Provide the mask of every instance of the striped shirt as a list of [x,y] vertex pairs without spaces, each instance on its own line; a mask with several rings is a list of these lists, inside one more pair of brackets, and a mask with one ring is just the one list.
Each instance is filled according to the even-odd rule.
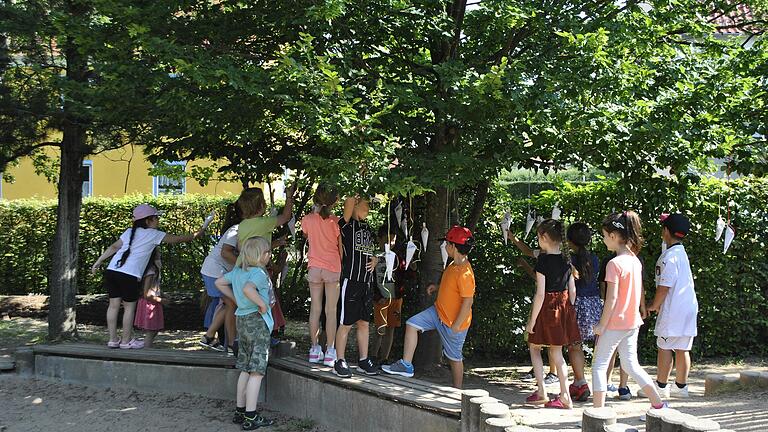
[[366,266],[370,258],[374,256],[376,244],[374,235],[366,222],[353,219],[346,221],[342,218],[339,223],[343,249],[341,278],[353,281],[367,283],[373,282],[374,272],[366,271]]

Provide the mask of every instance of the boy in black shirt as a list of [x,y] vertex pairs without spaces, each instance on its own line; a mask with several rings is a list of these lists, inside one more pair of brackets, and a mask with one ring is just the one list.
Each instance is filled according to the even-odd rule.
[[372,317],[373,303],[373,294],[372,287],[374,272],[378,259],[375,255],[376,244],[375,237],[365,220],[369,212],[369,204],[367,199],[359,197],[350,197],[345,200],[343,217],[339,221],[343,249],[342,256],[341,288],[339,325],[336,334],[337,359],[332,372],[341,377],[351,377],[351,372],[345,358],[345,352],[348,335],[353,324],[357,324],[357,339],[359,354],[358,369],[369,376],[378,374],[377,368],[368,356],[369,323]]

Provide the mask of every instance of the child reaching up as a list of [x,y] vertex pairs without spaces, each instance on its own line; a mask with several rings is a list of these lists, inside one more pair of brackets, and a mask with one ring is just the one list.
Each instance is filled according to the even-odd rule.
[[639,329],[643,322],[640,312],[640,307],[642,300],[642,266],[634,251],[640,250],[643,241],[640,217],[634,212],[629,211],[621,213],[614,213],[607,217],[602,225],[603,238],[607,248],[617,254],[607,265],[605,278],[606,286],[606,295],[604,309],[600,320],[593,330],[598,337],[596,345],[592,371],[594,393],[593,402],[595,407],[604,407],[607,386],[606,373],[613,353],[617,348],[621,361],[621,366],[641,387],[652,403],[652,408],[657,409],[665,406],[658,394],[651,378],[640,366],[637,356],[637,344]]
[[160,286],[160,279],[161,261],[159,248],[155,248],[150,261],[144,274],[142,282],[143,293],[137,304],[134,326],[145,331],[144,348],[152,348],[154,340],[158,332],[164,328],[163,301]]
[[236,366],[241,372],[237,383],[236,402],[236,409],[233,422],[242,424],[242,430],[253,430],[275,423],[257,414],[257,405],[260,386],[267,369],[271,333],[274,323],[272,316],[270,295],[271,281],[265,267],[271,258],[271,242],[263,237],[251,237],[242,244],[240,255],[240,262],[232,271],[217,279],[216,286],[224,295],[234,298],[237,305],[236,322],[239,339],[239,345]]
[[[547,408],[569,409],[573,406],[567,385],[568,381],[567,366],[562,354],[562,347],[581,341],[577,324],[575,310],[573,306],[576,296],[576,288],[569,261],[561,252],[563,237],[563,225],[559,220],[546,219],[537,228],[538,240],[543,253],[539,255],[535,268],[536,276],[536,289],[530,318],[526,327],[530,354],[537,382],[538,390],[527,398],[525,402],[537,404],[544,403]],[[543,365],[541,350],[543,346],[548,346],[549,357],[555,364],[560,385],[560,393],[558,398],[548,401],[544,386]]]

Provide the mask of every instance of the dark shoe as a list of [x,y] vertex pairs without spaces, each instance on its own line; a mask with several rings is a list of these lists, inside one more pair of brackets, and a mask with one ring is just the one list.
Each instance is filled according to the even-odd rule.
[[236,410],[232,421],[236,424],[241,424],[244,422],[245,418],[245,413]]
[[340,377],[345,378],[351,378],[352,374],[345,359],[340,359],[335,362],[333,370],[334,374]]
[[533,369],[532,369],[520,377],[520,380],[525,381],[531,381],[535,380],[535,377]]
[[544,379],[545,386],[546,385],[554,384],[559,382],[559,379],[556,374],[548,373],[547,374]]
[[359,371],[367,375],[377,375],[379,374],[377,365],[370,359],[368,358],[359,361],[357,367]]
[[270,426],[274,424],[274,420],[269,420],[259,415],[252,418],[245,417],[242,426],[242,430],[253,430],[257,429],[261,427],[265,427]]
[[214,338],[210,338],[205,335],[204,334],[199,342],[199,344],[207,348],[220,352],[224,352],[224,347]]
[[237,341],[235,341],[233,345],[228,346],[226,351],[228,356],[232,356],[237,357],[238,355],[239,349],[239,345]]

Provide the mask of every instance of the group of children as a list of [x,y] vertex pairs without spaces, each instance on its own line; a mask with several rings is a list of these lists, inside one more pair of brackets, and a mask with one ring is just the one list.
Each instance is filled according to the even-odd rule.
[[[646,312],[642,282],[642,265],[637,256],[643,242],[639,216],[632,211],[612,214],[602,224],[603,242],[615,254],[598,273],[598,258],[588,250],[592,235],[585,223],[571,223],[566,238],[572,254],[563,255],[564,229],[559,220],[546,219],[537,226],[539,250],[533,251],[512,235],[513,242],[538,261],[529,271],[537,283],[531,311],[525,330],[538,389],[526,401],[554,408],[571,408],[573,400],[586,401],[591,392],[584,376],[584,342],[595,341],[592,378],[595,406],[603,406],[614,352],[618,351],[622,368],[638,382],[655,409],[662,406],[662,398],[670,395],[667,383],[674,359],[677,364],[676,387],[681,395],[686,396],[691,344],[696,333],[697,306],[689,263],[681,240],[688,234],[689,222],[678,213],[663,218],[663,239],[667,247],[656,265],[657,292],[648,312],[658,312],[656,328],[659,370],[656,383],[642,370],[637,359],[638,331]],[[320,184],[314,194],[314,210],[301,220],[301,229],[308,241],[308,281],[311,302],[309,324],[311,344],[308,362],[327,365],[339,377],[352,377],[345,350],[352,325],[356,326],[358,349],[357,370],[369,376],[382,372],[410,377],[414,375],[413,359],[420,332],[436,330],[450,364],[454,386],[461,389],[463,374],[463,345],[472,320],[475,279],[468,257],[475,243],[470,229],[453,225],[442,239],[451,262],[445,269],[438,286],[430,283],[425,292],[437,295],[435,304],[406,321],[403,358],[387,365],[394,329],[399,326],[405,279],[414,274],[414,263],[407,267],[401,253],[397,255],[392,278],[381,251],[397,250],[396,234],[385,224],[376,237],[366,221],[369,211],[369,200],[358,196],[345,199],[341,218],[331,212],[339,196],[330,186]],[[224,233],[203,263],[201,273],[208,295],[220,303],[200,344],[236,355],[240,372],[234,421],[249,431],[272,423],[256,413],[257,396],[267,366],[271,334],[284,320],[274,288],[275,273],[271,267],[272,249],[283,242],[272,240],[272,231],[292,219],[293,193],[290,189],[283,213],[265,217],[266,205],[261,189],[253,188],[243,190],[226,222]],[[159,286],[160,263],[157,245],[195,240],[205,232],[176,236],[157,230],[160,212],[144,203],[134,210],[133,225],[93,264],[94,273],[105,259],[112,257],[103,281],[110,297],[107,318],[110,336],[108,347],[128,349],[150,347],[157,331],[163,328],[162,297]],[[560,394],[552,400],[547,399],[541,351],[546,347],[560,383]],[[562,347],[567,347],[575,380],[570,386]],[[132,336],[133,324],[148,331],[143,343]],[[369,323],[375,321],[373,353],[368,353]],[[117,318],[120,305],[124,308],[122,337],[117,336]],[[321,319],[324,313],[325,346],[320,345]],[[214,337],[224,326],[225,343]],[[605,286],[604,303],[599,287]]]

